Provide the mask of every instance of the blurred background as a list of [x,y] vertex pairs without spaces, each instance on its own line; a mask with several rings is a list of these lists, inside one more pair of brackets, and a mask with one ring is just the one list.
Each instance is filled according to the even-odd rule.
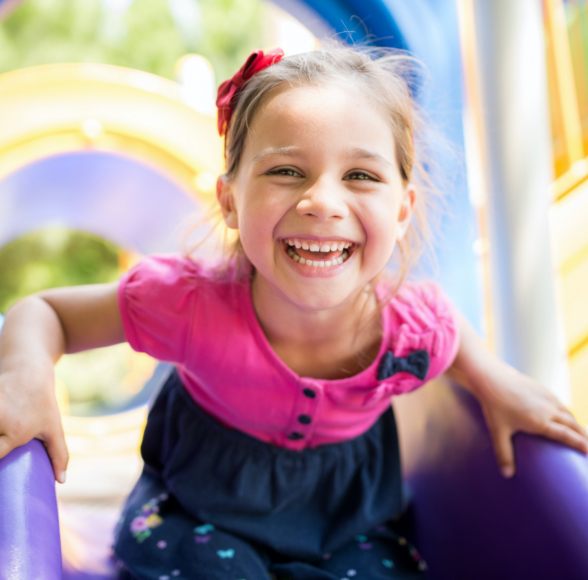
[[[588,0],[522,0],[518,1],[432,0],[313,1],[289,0],[0,0],[0,313],[25,294],[52,286],[113,281],[144,253],[177,249],[205,233],[216,177],[222,170],[222,148],[216,132],[214,101],[216,85],[234,72],[252,49],[281,46],[288,54],[312,49],[326,37],[391,46],[414,53],[428,69],[417,94],[440,137],[435,153],[449,210],[443,220],[434,275],[489,342],[508,361],[549,385],[568,403],[581,422],[588,425],[588,307],[585,299],[588,289]],[[59,394],[73,456],[74,484],[61,494],[99,497],[88,461],[102,456],[101,470],[110,470],[110,493],[117,498],[139,466],[128,459],[136,450],[148,391],[142,390],[155,368],[155,362],[123,345],[63,358],[57,369]]]

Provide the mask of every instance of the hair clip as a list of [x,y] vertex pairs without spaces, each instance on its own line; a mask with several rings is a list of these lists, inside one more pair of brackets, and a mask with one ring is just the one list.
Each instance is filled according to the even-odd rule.
[[217,121],[218,131],[221,136],[226,134],[228,126],[233,110],[233,101],[235,97],[249,79],[258,72],[282,60],[284,54],[283,50],[278,48],[265,53],[261,50],[254,51],[249,55],[244,64],[231,78],[225,81],[219,86],[217,94],[216,104],[218,112]]

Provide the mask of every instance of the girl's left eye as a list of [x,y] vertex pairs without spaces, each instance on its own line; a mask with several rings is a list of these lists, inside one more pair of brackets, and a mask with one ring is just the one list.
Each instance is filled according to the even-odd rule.
[[370,174],[363,171],[353,171],[346,175],[345,179],[351,180],[362,181],[379,181],[376,177]]
[[288,167],[282,168],[277,168],[266,171],[267,175],[283,176],[290,177],[299,177],[301,174],[296,170],[292,168]]

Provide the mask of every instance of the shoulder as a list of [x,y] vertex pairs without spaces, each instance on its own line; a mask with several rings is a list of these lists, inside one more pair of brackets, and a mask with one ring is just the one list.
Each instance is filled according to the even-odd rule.
[[129,270],[122,278],[123,285],[131,285],[150,290],[176,288],[191,288],[211,286],[220,286],[235,283],[232,267],[219,264],[209,264],[200,262],[189,257],[176,254],[159,254],[144,257]]
[[118,292],[121,308],[128,308],[153,309],[160,310],[165,308],[184,312],[188,304],[193,305],[219,293],[223,293],[223,285],[219,283],[216,269],[189,258],[180,255],[164,254],[144,257],[129,270],[120,280]]
[[427,380],[432,379],[450,366],[456,354],[459,342],[457,317],[453,305],[438,284],[430,281],[406,282],[389,301],[384,310],[386,318],[387,339],[392,357],[418,356],[422,359],[423,372],[419,374]]
[[455,323],[455,310],[449,299],[438,284],[432,281],[420,281],[418,282],[408,282],[404,284],[390,301],[390,307],[391,311],[399,323],[407,325],[412,330],[430,330]]
[[219,269],[179,255],[154,255],[142,259],[122,277],[118,288],[119,308],[127,340],[135,349],[148,353],[157,358],[176,362],[185,360],[186,354],[195,343],[193,328],[204,326],[211,327],[218,323],[219,315],[238,299],[239,292],[231,289],[237,286],[225,281]]
[[144,315],[146,311],[158,311],[173,304],[179,309],[185,304],[185,299],[200,285],[199,281],[202,277],[201,268],[197,263],[178,255],[154,255],[143,258],[133,266],[121,277],[118,288],[119,304],[123,312],[134,312]]
[[200,276],[202,271],[201,265],[193,260],[180,255],[170,254],[153,255],[144,257],[129,270],[127,276],[131,278],[147,278],[164,281],[176,281],[181,280],[195,276]]

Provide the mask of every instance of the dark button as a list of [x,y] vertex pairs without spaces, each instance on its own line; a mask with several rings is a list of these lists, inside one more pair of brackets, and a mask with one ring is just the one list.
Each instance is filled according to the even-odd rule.
[[309,424],[312,422],[312,418],[308,415],[303,414],[298,417],[298,421],[302,424],[308,425]]
[[306,397],[311,398],[315,398],[316,396],[316,392],[313,390],[309,388],[304,388],[303,393]]
[[298,432],[293,432],[288,435],[288,439],[293,440],[299,440],[304,438],[304,435]]

